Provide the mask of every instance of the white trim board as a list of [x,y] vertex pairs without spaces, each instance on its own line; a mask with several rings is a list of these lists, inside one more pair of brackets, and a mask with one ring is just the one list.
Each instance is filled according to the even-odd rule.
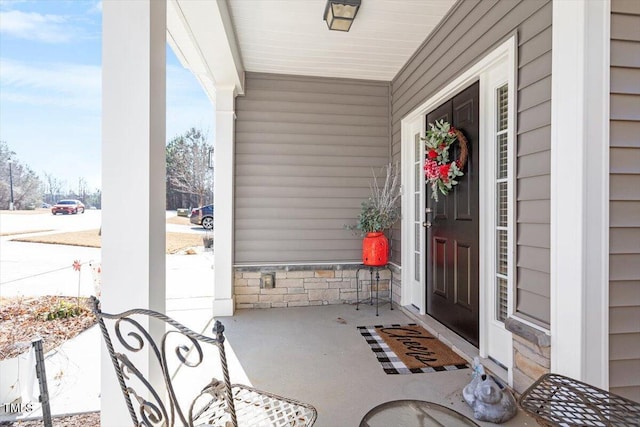
[[235,154],[235,89],[232,85],[228,87],[217,87],[216,96],[215,145],[216,149],[214,175],[214,202],[216,206],[214,221],[215,238],[214,243],[214,279],[212,284],[215,298],[213,308],[215,315],[224,316],[233,315],[235,307],[233,302],[234,294],[234,218]]
[[609,321],[608,317],[609,257],[609,131],[610,1],[575,0],[553,2],[552,71],[551,136],[551,269],[550,281],[551,317],[551,370],[606,389],[608,385],[609,358],[608,353]]
[[[513,313],[512,303],[515,286],[514,256],[515,252],[515,156],[515,127],[514,123],[515,111],[515,59],[510,55],[495,62],[480,75],[480,130],[482,150],[479,154],[480,160],[480,172],[478,177],[480,181],[480,246],[481,250],[480,279],[481,292],[480,309],[480,357],[490,357],[511,368],[513,356],[512,351],[513,345],[511,333],[506,330],[504,323],[496,319],[495,310],[499,297],[496,286],[497,272],[497,246],[496,242],[497,216],[496,208],[498,195],[496,190],[497,160],[498,156],[496,143],[497,125],[497,105],[496,90],[502,86],[508,84],[508,126],[507,130],[508,164],[507,182],[508,188],[508,243],[507,252],[508,268],[507,272],[508,282],[507,317]],[[512,382],[512,370],[508,368],[510,384]]]
[[[415,249],[410,243],[405,246],[404,242],[415,242],[415,222],[422,223],[427,219],[423,208],[426,195],[424,191],[421,191],[420,202],[421,208],[419,208],[420,218],[416,219],[411,215],[403,215],[401,226],[402,245],[401,258],[402,265],[406,267],[401,275],[401,305],[414,305],[422,316],[426,314],[426,289],[415,280]],[[416,208],[414,199],[416,191],[413,170],[415,166],[414,152],[416,131],[423,136],[425,131],[425,124],[422,116],[415,116],[411,122],[402,121],[401,140],[402,152],[401,163],[406,166],[401,175],[402,199],[401,197],[402,212],[413,213]],[[422,229],[419,238],[419,244],[421,248],[419,264],[421,283],[424,283],[425,268],[424,270],[426,253],[425,248],[425,233]],[[417,290],[411,288],[416,286],[421,287]],[[423,157],[423,148],[419,154]],[[419,299],[416,304],[415,298]]]
[[[401,157],[403,161],[402,173],[403,187],[412,177],[413,170],[407,166],[407,159],[412,159],[413,144],[408,142],[407,138],[411,139],[410,130],[413,123],[417,120],[422,120],[422,117],[461,90],[479,79],[481,75],[494,65],[505,60],[515,64],[516,46],[516,36],[515,34],[492,51],[406,116],[401,121],[402,134],[401,139]],[[486,330],[488,311],[485,306],[487,299],[487,287],[483,265],[488,262],[485,258],[488,251],[480,250],[480,257],[480,353],[486,355]],[[402,221],[402,246],[403,266],[408,253],[412,253],[411,246],[413,239],[409,238],[412,225],[412,215],[404,215]],[[409,301],[409,292],[406,288],[405,284],[411,283],[410,269],[403,269],[401,276],[403,285],[401,293],[401,305],[407,305]],[[482,222],[488,220],[481,215],[480,236],[480,245],[482,249],[486,246],[488,239],[485,235],[486,226]],[[403,212],[407,212],[409,205],[404,192],[403,197]],[[485,113],[481,102],[480,116],[483,117]],[[511,372],[512,360],[509,360],[507,366]],[[484,157],[480,152],[481,165]],[[481,129],[480,138],[485,138]],[[509,76],[510,85],[514,83]],[[479,198],[482,202],[482,193]],[[513,289],[508,289],[511,294]],[[516,101],[510,98],[510,102]],[[510,106],[516,106],[513,102]],[[511,384],[513,378],[509,378]]]

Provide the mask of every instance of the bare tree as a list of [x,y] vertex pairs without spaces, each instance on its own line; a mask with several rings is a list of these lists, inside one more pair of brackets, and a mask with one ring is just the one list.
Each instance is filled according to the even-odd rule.
[[[186,200],[190,200],[192,195],[196,197],[198,205],[202,206],[212,199],[213,181],[213,168],[210,164],[210,155],[213,150],[213,146],[207,142],[207,136],[200,130],[191,127],[186,133],[171,140],[168,144],[166,150],[167,184],[167,198],[168,204],[172,204],[172,200],[176,200],[174,192],[188,196]],[[179,197],[181,202],[185,203],[185,197]]]
[[[11,151],[6,142],[0,140],[0,206],[4,207],[9,205],[12,191],[14,204],[19,210],[33,206],[41,199],[41,184],[40,180],[33,170],[26,165],[20,162],[15,156],[15,152]],[[11,160],[11,168],[9,165],[9,160]]]
[[15,153],[9,150],[8,146],[5,141],[0,141],[0,209],[5,209],[9,207],[10,191],[9,164],[9,160],[11,160]]
[[87,194],[86,196],[86,200],[83,200],[83,201],[87,207],[94,207],[98,209],[101,209],[101,190],[99,189],[95,189],[94,191]]
[[28,166],[17,163],[17,169],[17,179],[14,178],[14,202],[21,210],[31,206],[35,207],[39,200],[41,200],[41,192],[40,194],[41,183],[39,177]]
[[46,172],[44,173],[45,179],[45,191],[46,199],[47,203],[55,203],[62,193],[62,191],[65,186],[65,182],[53,176],[52,174]]
[[88,184],[85,178],[81,177],[78,180],[78,198],[85,203],[87,195],[88,191]]

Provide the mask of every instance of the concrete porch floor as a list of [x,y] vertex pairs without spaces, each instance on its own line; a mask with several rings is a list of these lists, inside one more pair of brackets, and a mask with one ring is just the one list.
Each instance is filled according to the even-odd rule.
[[[398,309],[390,311],[388,305],[381,306],[379,318],[375,316],[375,307],[362,304],[357,312],[354,305],[339,305],[268,309],[250,309],[238,310],[233,317],[217,317],[225,326],[227,339],[250,381],[255,387],[313,404],[318,411],[317,427],[358,426],[361,419],[370,409],[384,402],[401,399],[417,399],[438,403],[473,418],[471,409],[462,398],[462,389],[471,379],[471,369],[444,372],[404,375],[386,375],[364,338],[357,331],[357,326],[416,322]],[[519,411],[516,417],[502,425],[509,426],[537,426],[534,419]],[[476,422],[483,426],[496,425],[491,423]]]

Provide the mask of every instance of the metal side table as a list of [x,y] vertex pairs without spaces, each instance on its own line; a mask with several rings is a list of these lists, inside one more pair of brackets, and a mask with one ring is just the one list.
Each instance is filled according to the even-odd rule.
[[[389,303],[391,311],[393,308],[392,299],[393,291],[393,271],[388,264],[381,266],[374,266],[362,265],[356,270],[356,310],[359,310],[360,299],[359,296],[361,283],[360,276],[360,272],[363,270],[369,270],[369,281],[370,285],[369,290],[369,296],[368,300],[372,306],[373,305],[374,298],[376,303],[376,316],[379,315],[378,309],[380,301],[379,296],[379,292],[380,270],[386,270],[390,272],[389,287],[389,298],[384,300],[383,304]],[[375,284],[375,297],[373,297],[373,290],[374,282]],[[374,281],[374,271],[375,272],[375,283]],[[361,302],[368,301],[365,300]]]
[[398,400],[381,404],[368,412],[361,421],[360,427],[383,427],[394,426],[413,427],[480,427],[477,423],[454,410],[441,405],[430,402],[418,400]]

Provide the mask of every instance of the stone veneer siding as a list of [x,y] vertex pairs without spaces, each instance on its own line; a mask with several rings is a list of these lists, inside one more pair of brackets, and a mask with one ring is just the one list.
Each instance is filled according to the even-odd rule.
[[[248,308],[275,308],[309,306],[336,304],[352,304],[356,302],[356,272],[361,266],[354,264],[332,264],[330,265],[297,265],[275,266],[241,266],[235,267],[234,289],[235,303],[237,309]],[[380,270],[379,290],[381,299],[388,298],[390,271],[386,270]],[[360,274],[360,296],[361,300],[368,297],[370,287],[369,272],[362,270]],[[398,303],[400,294],[400,270],[392,266],[394,277],[393,301]],[[263,288],[261,284],[261,273],[275,273],[275,288]]]
[[522,393],[536,380],[544,374],[550,372],[550,337],[542,332],[522,323],[515,319],[509,317],[505,324],[506,328],[513,333],[513,388],[518,393]]

